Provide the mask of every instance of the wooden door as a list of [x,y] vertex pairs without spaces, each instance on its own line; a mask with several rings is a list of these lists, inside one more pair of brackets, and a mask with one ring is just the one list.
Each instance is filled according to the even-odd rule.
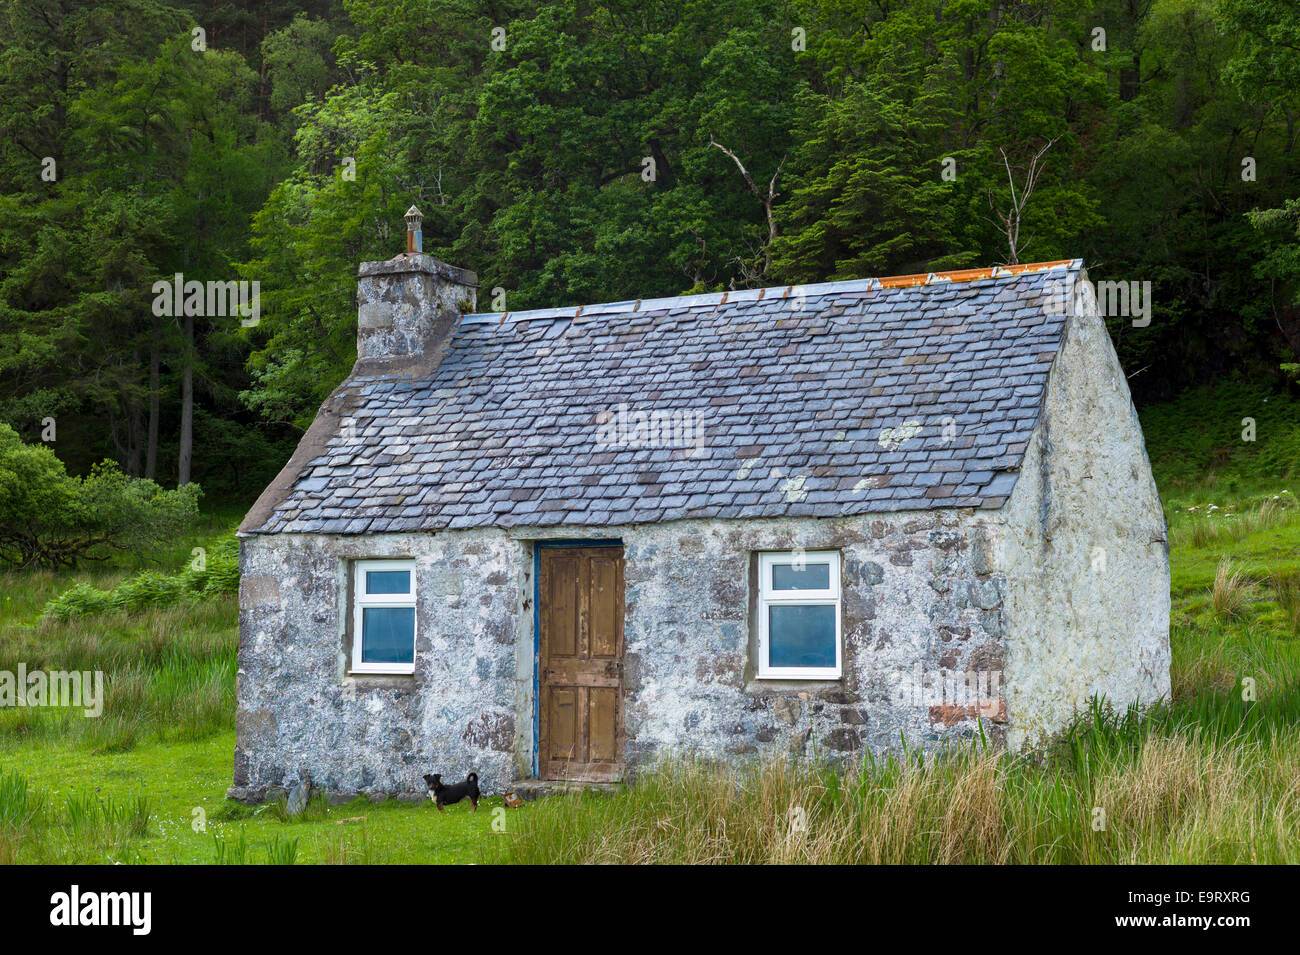
[[539,596],[540,648],[539,669],[539,770],[542,778],[590,781],[614,781],[622,778],[624,769],[623,680],[624,630],[623,552],[621,546],[544,548],[540,551]]

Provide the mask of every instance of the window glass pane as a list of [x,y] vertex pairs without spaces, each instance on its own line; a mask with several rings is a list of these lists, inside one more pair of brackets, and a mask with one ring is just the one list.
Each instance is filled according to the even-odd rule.
[[415,609],[410,607],[370,607],[362,609],[362,649],[361,660],[365,663],[413,663],[414,650]]
[[410,572],[405,570],[399,571],[366,571],[366,594],[410,594]]
[[793,563],[773,563],[772,568],[772,590],[796,590],[807,589],[826,590],[830,588],[830,563],[805,562],[803,569],[797,569]]
[[768,665],[772,667],[801,667],[834,668],[836,659],[835,615],[837,609],[832,605],[807,606],[789,605],[769,605]]

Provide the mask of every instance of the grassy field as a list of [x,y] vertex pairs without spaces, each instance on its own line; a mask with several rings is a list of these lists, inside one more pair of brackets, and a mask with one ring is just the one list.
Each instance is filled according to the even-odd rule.
[[[81,862],[93,863],[678,862],[1300,862],[1300,509],[1294,485],[1240,470],[1194,482],[1163,477],[1173,565],[1172,700],[1142,722],[1098,708],[1048,751],[1023,759],[987,751],[977,744],[939,759],[892,758],[844,768],[770,763],[727,772],[689,763],[669,765],[617,795],[556,797],[511,810],[487,799],[476,815],[459,805],[440,817],[430,804],[312,803],[302,817],[290,821],[279,803],[253,809],[224,800],[231,773],[237,609],[234,597],[187,598],[173,605],[56,620],[41,616],[46,602],[79,581],[109,589],[139,568],[125,565],[72,575],[0,574],[0,668],[104,670],[109,677],[105,716],[95,720],[61,709],[0,708],[0,863]],[[230,530],[238,515],[218,512],[160,561],[165,571],[183,567],[193,546],[209,546]]]
[[363,799],[330,808],[316,799],[298,819],[287,820],[281,803],[252,808],[224,799],[230,780],[234,733],[224,729],[196,742],[141,741],[128,751],[104,753],[73,742],[28,742],[7,748],[0,762],[0,864],[61,862],[94,863],[191,863],[216,864],[480,862],[491,841],[503,837],[492,829],[494,806],[507,829],[523,810],[504,810],[499,798],[482,801],[476,814],[466,805],[453,806],[440,816],[431,804],[371,804]]
[[[516,831],[496,847],[499,859],[524,862],[806,863],[1184,863],[1263,864],[1300,863],[1300,508],[1286,487],[1232,503],[1214,486],[1167,505],[1172,547],[1172,701],[1141,720],[1097,706],[1051,749],[1028,758],[1011,758],[976,745],[936,761],[905,757],[865,762],[847,772],[805,764],[767,763],[738,774],[690,764],[669,766],[618,798],[586,797],[547,800],[517,822]],[[1254,682],[1253,702],[1242,699],[1246,680]]]

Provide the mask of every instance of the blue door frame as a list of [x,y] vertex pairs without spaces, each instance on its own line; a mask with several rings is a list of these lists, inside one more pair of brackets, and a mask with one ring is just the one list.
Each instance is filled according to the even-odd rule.
[[534,643],[532,768],[533,779],[539,777],[540,696],[540,556],[543,549],[585,548],[592,547],[623,547],[622,538],[602,538],[587,540],[575,539],[543,540],[533,541],[534,559],[534,610],[533,627]]

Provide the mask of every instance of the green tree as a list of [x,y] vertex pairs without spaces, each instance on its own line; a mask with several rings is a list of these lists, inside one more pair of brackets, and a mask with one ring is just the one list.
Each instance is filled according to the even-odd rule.
[[23,567],[72,568],[87,560],[103,560],[120,551],[142,555],[175,539],[196,516],[199,487],[193,483],[175,490],[166,490],[150,480],[126,477],[112,460],[99,463],[85,479],[67,475],[62,463],[48,447],[25,445],[14,430],[0,423],[0,562]]

